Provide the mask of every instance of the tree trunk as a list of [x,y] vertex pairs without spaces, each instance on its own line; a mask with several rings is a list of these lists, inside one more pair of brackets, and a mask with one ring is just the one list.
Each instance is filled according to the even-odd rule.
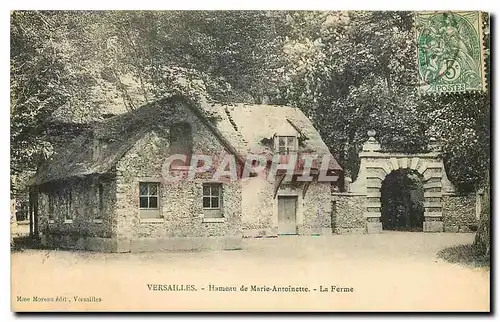
[[479,222],[478,229],[476,233],[474,244],[475,247],[480,254],[483,255],[489,256],[490,252],[491,243],[490,234],[491,229],[490,206],[490,184],[489,171],[487,175],[485,190],[482,204]]

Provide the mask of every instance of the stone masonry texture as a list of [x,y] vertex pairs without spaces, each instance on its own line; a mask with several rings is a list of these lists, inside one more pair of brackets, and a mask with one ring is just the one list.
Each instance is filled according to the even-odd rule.
[[475,195],[456,195],[450,194],[448,195],[443,195],[442,200],[443,223],[445,232],[469,232],[471,231],[470,227],[478,224],[475,213],[476,201]]
[[334,221],[334,230],[336,234],[353,233],[364,233],[366,228],[366,220],[364,213],[366,210],[365,199],[366,201],[366,195],[358,195],[346,193],[339,193],[332,196],[332,200],[335,204],[333,213]]
[[279,190],[276,196],[274,196],[274,181],[267,181],[265,177],[256,177],[243,180],[243,210],[242,217],[243,233],[245,237],[251,237],[278,236],[278,200],[279,196],[292,196],[297,197],[296,218],[297,234],[302,235],[322,235],[326,233],[331,233],[331,214],[330,191],[330,183],[312,182],[307,189],[305,195],[303,195],[304,183],[297,184],[294,188],[292,192],[284,193]]
[[[111,245],[115,233],[113,229],[114,223],[113,209],[115,204],[116,194],[114,180],[97,176],[92,176],[84,178],[77,178],[66,181],[44,186],[39,188],[38,201],[40,220],[40,231],[46,246],[68,248],[80,248],[85,249],[92,246],[84,246],[89,242],[99,240],[104,244]],[[102,210],[99,209],[99,184],[103,186],[102,205]],[[53,211],[50,215],[51,207]]]
[[[222,184],[222,218],[217,222],[208,222],[204,217],[202,191],[203,183],[212,182],[206,174],[200,173],[192,180],[184,180],[177,183],[165,182],[162,178],[162,165],[169,154],[169,130],[171,125],[183,122],[189,123],[192,129],[193,153],[216,156],[221,160],[227,152],[208,128],[187,109],[184,113],[172,113],[171,121],[160,124],[137,141],[133,146],[117,163],[105,179],[95,176],[76,178],[40,187],[39,199],[40,229],[43,236],[42,241],[46,246],[128,252],[133,243],[136,249],[145,250],[142,244],[156,247],[152,240],[162,241],[190,249],[227,249],[238,248],[242,237],[241,222],[241,186],[239,181],[224,180]],[[139,182],[158,182],[160,190],[159,203],[159,218],[154,222],[140,219],[139,210]],[[103,186],[103,209],[99,217],[99,183]],[[180,243],[176,238],[186,238],[190,240],[189,245]],[[70,203],[72,221],[65,220],[68,209]],[[53,204],[49,207],[49,197],[53,193]],[[161,249],[177,249],[162,244]],[[49,208],[53,208],[54,212],[49,219]],[[71,195],[66,194],[71,189]]]
[[[123,251],[127,250],[127,243],[134,240],[149,239],[162,239],[176,237],[222,237],[241,238],[241,188],[239,180],[232,182],[228,180],[222,184],[222,222],[204,222],[203,211],[202,187],[204,182],[211,182],[210,179],[205,179],[203,174],[199,174],[192,180],[182,180],[178,182],[166,182],[162,177],[162,166],[169,151],[168,127],[148,134],[136,143],[134,147],[120,160],[116,166],[117,204],[116,211],[117,233],[118,242],[123,245]],[[198,118],[188,112],[175,122],[188,122],[192,128],[193,154],[202,154],[222,157],[226,153],[224,148],[208,129],[201,122]],[[140,219],[138,206],[139,184],[141,182],[158,182],[160,189],[159,204],[160,210],[159,219],[156,223]],[[205,239],[210,243],[213,239]],[[179,113],[176,118],[180,117]]]

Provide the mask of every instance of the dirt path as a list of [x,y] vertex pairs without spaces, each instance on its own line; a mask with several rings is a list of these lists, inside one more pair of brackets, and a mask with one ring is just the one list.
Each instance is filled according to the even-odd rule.
[[[99,310],[105,309],[120,310],[211,310],[361,310],[440,310],[489,310],[489,270],[471,268],[445,262],[436,256],[437,252],[446,247],[473,242],[473,234],[384,233],[379,235],[355,235],[320,237],[285,237],[270,239],[245,239],[245,249],[239,251],[184,253],[109,254],[60,251],[27,251],[13,254],[13,303],[16,308]],[[17,296],[30,298],[34,296],[53,297],[58,296],[72,298],[73,302],[18,302]],[[252,291],[252,285],[266,287],[307,287],[310,292],[294,292]],[[196,292],[171,291],[167,288],[170,284],[195,286]],[[236,287],[236,292],[209,291],[211,285],[217,287]],[[75,302],[75,297],[100,298],[101,302]],[[151,291],[147,284],[168,285],[164,291]],[[349,290],[353,292],[338,292],[338,290]],[[330,290],[320,293],[320,288]],[[242,292],[241,286],[249,288]]]

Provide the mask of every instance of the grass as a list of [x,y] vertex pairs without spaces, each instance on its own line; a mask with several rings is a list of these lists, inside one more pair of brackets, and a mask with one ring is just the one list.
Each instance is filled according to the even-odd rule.
[[490,257],[487,255],[481,254],[473,244],[465,244],[446,248],[439,251],[437,255],[441,258],[451,263],[455,263],[471,267],[490,267]]

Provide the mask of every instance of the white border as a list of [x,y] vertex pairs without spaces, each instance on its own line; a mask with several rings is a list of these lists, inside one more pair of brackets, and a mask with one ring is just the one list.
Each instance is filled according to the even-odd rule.
[[494,1],[484,1],[480,3],[476,1],[445,0],[403,1],[397,0],[375,1],[363,0],[359,1],[344,1],[310,0],[306,1],[272,0],[233,1],[227,0],[215,0],[205,1],[199,0],[167,1],[163,2],[151,0],[137,1],[110,1],[88,0],[84,2],[53,0],[44,1],[30,0],[15,1],[9,9],[24,10],[47,10],[51,9],[66,10],[185,10],[292,10],[406,10],[471,10],[494,11],[495,7]]
[[[23,9],[95,9],[99,10],[116,9],[135,10],[139,9],[147,10],[214,9],[276,9],[339,10],[475,10],[479,10],[491,12],[498,12],[498,1],[466,1],[448,0],[442,1],[430,0],[408,1],[395,0],[385,1],[342,1],[310,0],[298,2],[287,0],[261,0],[243,1],[215,0],[207,1],[195,0],[173,1],[157,1],[145,0],[132,2],[92,0],[82,1],[49,1],[23,0],[12,2],[4,1],[0,4],[2,8],[0,17],[2,37],[1,46],[3,62],[0,66],[2,73],[3,102],[1,110],[5,117],[0,117],[0,128],[5,143],[10,136],[9,129],[9,77],[9,11]],[[0,234],[3,263],[0,290],[1,298],[0,321],[11,321],[18,318],[10,312],[10,251],[8,247],[10,231],[9,200],[7,196],[10,190],[8,183],[10,179],[9,172],[9,152],[4,142],[0,160],[3,178],[1,187],[4,198],[0,199],[3,217],[4,233]],[[143,321],[152,316],[81,316],[77,319],[84,321],[92,321],[104,319],[117,320]],[[72,317],[66,316],[49,316],[37,317],[29,316],[22,319],[26,321],[35,321],[40,319],[70,321]],[[498,151],[500,139],[500,131],[495,131],[494,143],[494,150]],[[335,320],[353,319],[353,316],[331,316]],[[499,221],[498,217],[492,230],[499,233]],[[249,320],[269,321],[271,318],[255,317]],[[493,32],[493,44],[498,42],[497,33]],[[181,321],[179,317],[169,316],[170,321]],[[492,251],[498,252],[498,243],[494,243]],[[495,188],[495,200],[499,200],[499,191]],[[481,318],[466,316],[466,320],[478,320]],[[495,70],[491,73],[498,75],[498,64],[495,64]],[[401,316],[393,320],[405,320],[406,316]],[[498,94],[497,87],[492,95]],[[435,318],[427,320],[436,321],[439,319]],[[309,317],[299,316],[304,320]],[[498,52],[492,48],[491,53]],[[361,320],[358,316],[353,320]],[[497,123],[493,119],[493,125]],[[214,315],[213,319],[219,318]],[[385,319],[384,315],[379,318]]]

